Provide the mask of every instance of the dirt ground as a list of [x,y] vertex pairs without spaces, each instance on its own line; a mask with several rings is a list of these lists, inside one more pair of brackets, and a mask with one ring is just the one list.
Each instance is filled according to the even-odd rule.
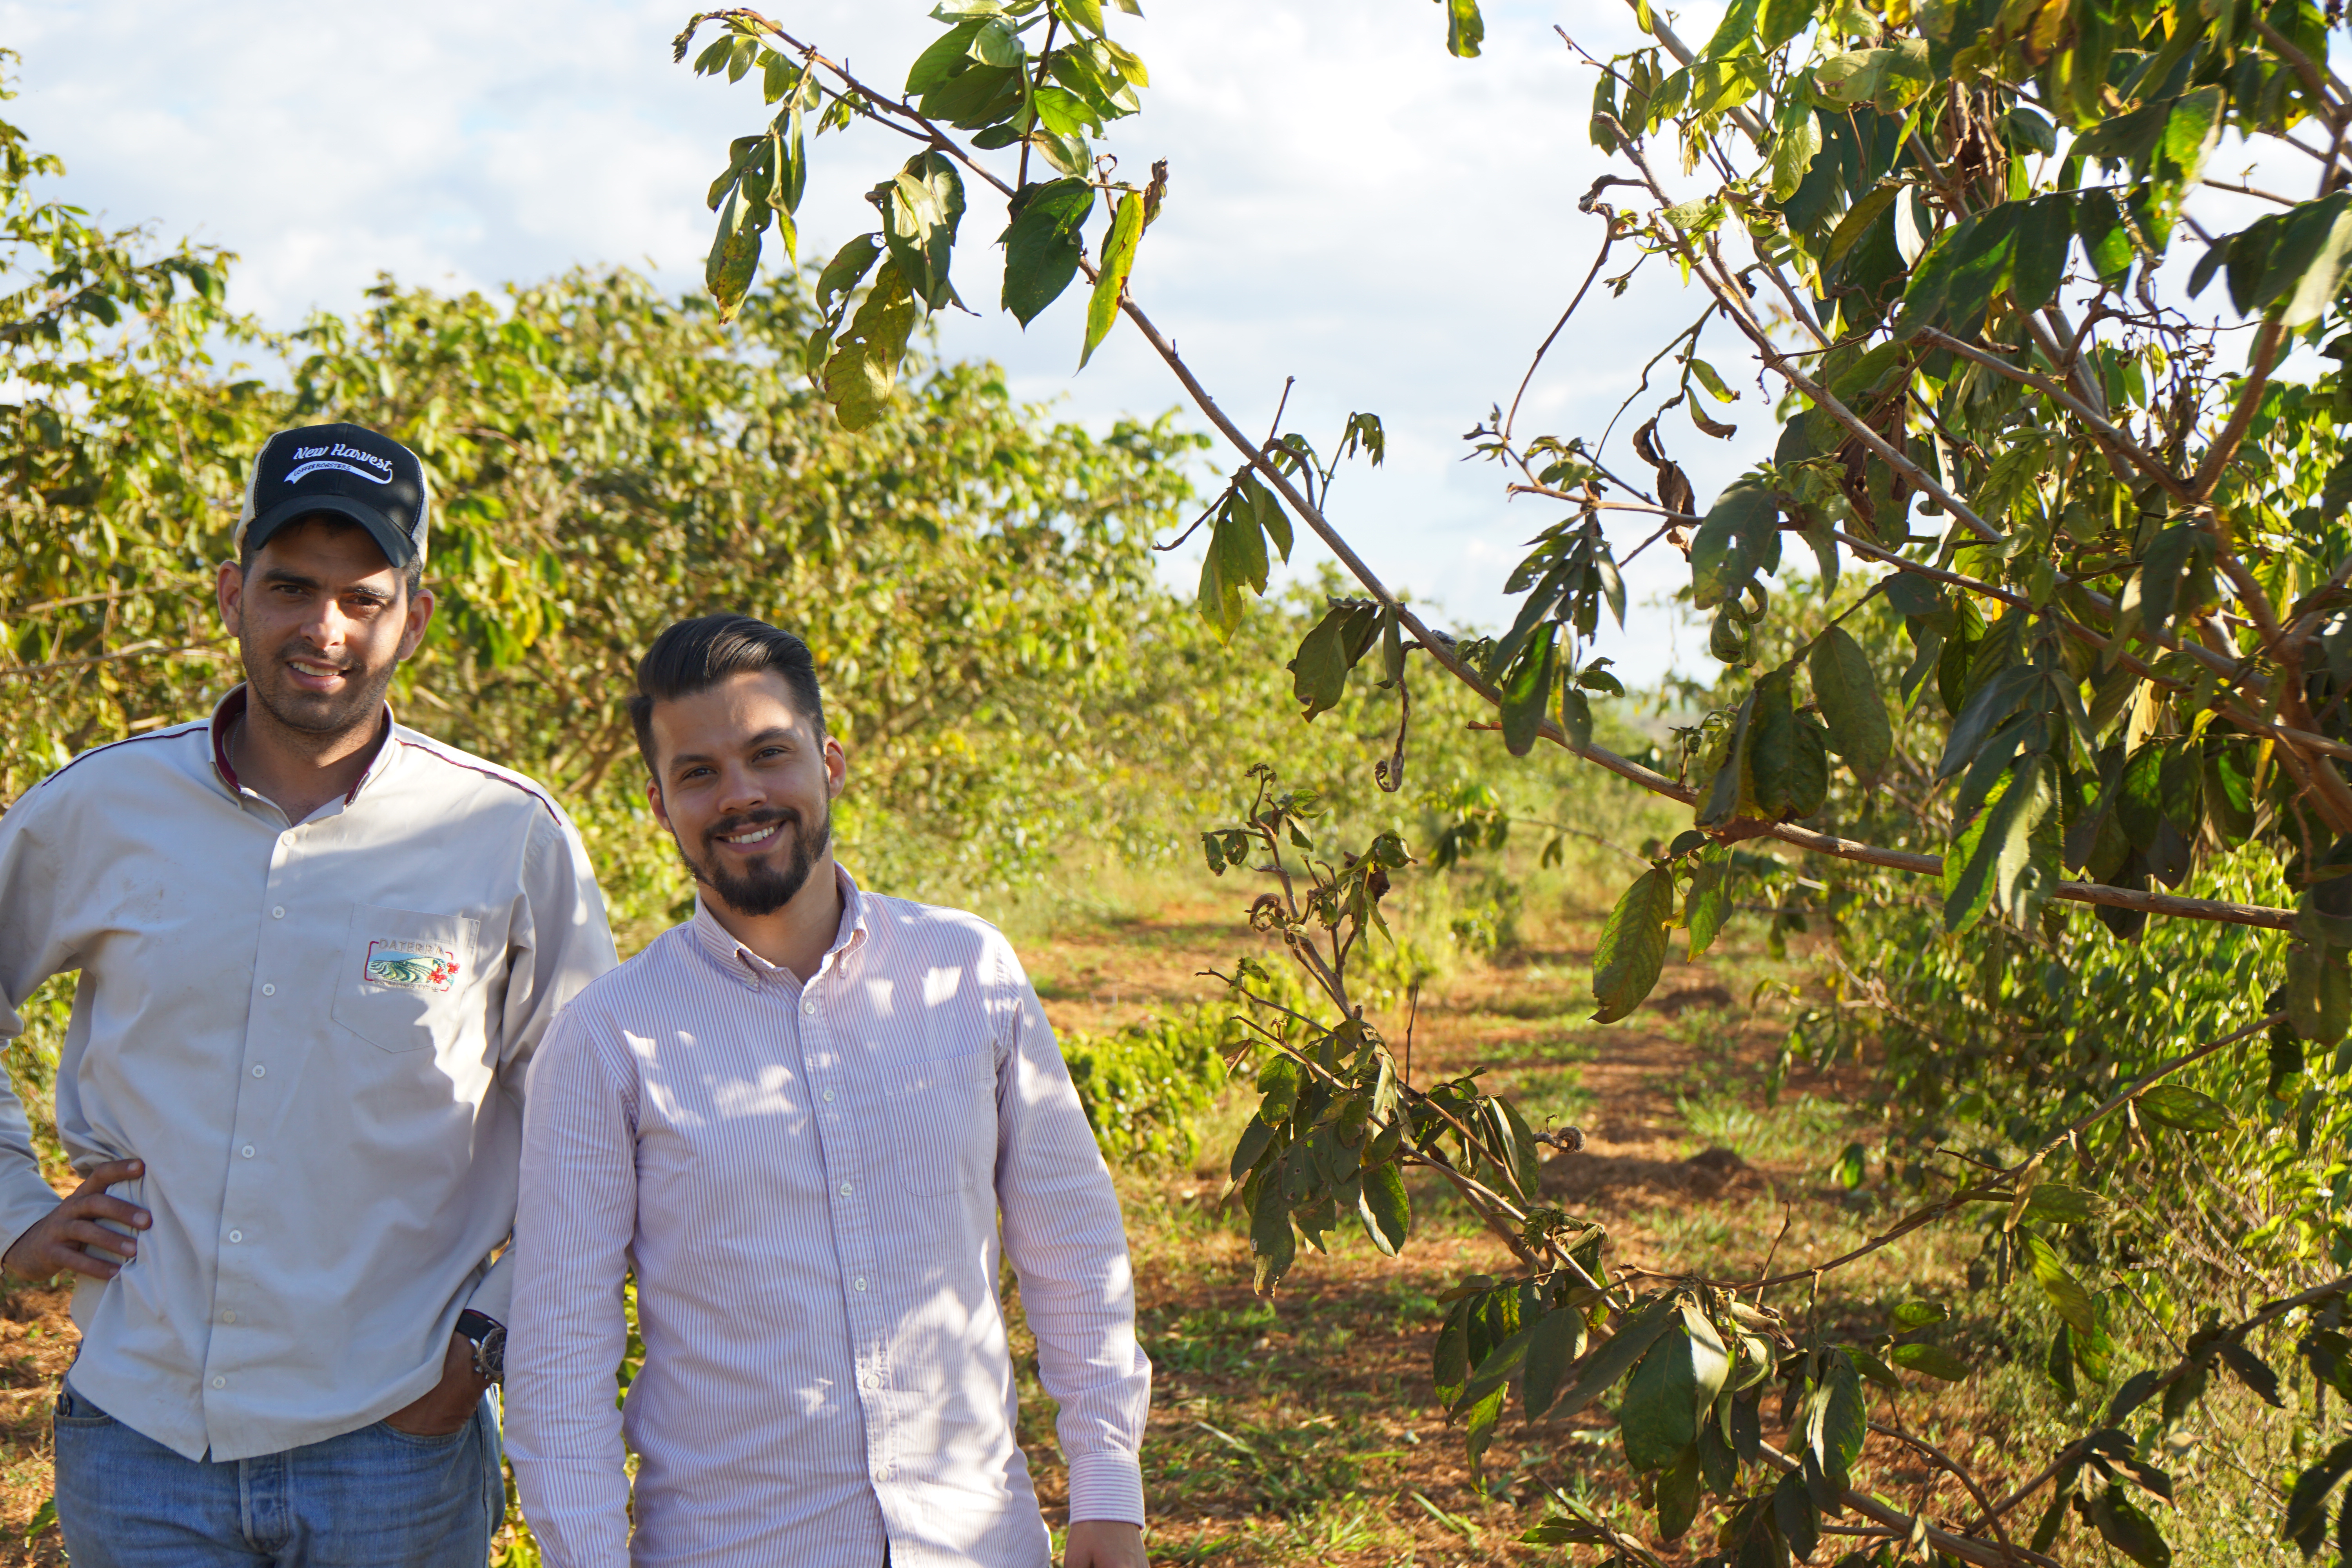
[[[1612,1426],[1600,1410],[1538,1429],[1507,1418],[1478,1480],[1431,1400],[1428,1363],[1444,1294],[1468,1273],[1505,1271],[1509,1256],[1440,1193],[1415,1191],[1415,1234],[1402,1259],[1384,1258],[1352,1235],[1325,1257],[1307,1255],[1275,1299],[1252,1296],[1247,1241],[1221,1206],[1221,1156],[1213,1128],[1198,1170],[1122,1173],[1136,1254],[1141,1336],[1157,1371],[1145,1464],[1154,1561],[1451,1565],[1567,1558],[1559,1550],[1517,1544],[1558,1487],[1633,1525]],[[1547,1157],[1545,1194],[1611,1227],[1612,1264],[1753,1269],[1769,1250],[1784,1262],[1821,1256],[1863,1234],[1855,1196],[1828,1184],[1822,1151],[1846,1141],[1863,1084],[1793,1069],[1771,1098],[1762,1083],[1787,1028],[1776,1012],[1747,1007],[1739,954],[1704,967],[1673,963],[1657,993],[1632,1020],[1606,1029],[1589,1024],[1589,952],[1573,931],[1554,948],[1464,971],[1424,990],[1412,1036],[1415,1082],[1485,1066],[1536,1122],[1580,1126],[1584,1151]],[[1198,972],[1227,963],[1249,941],[1234,909],[1204,903],[1061,931],[1024,953],[1057,1028],[1103,1032],[1151,1013],[1214,1001],[1219,988]],[[0,1564],[64,1562],[48,1517],[49,1399],[75,1344],[61,1289],[26,1289],[0,1304]],[[1949,1259],[1898,1247],[1815,1309],[1868,1319],[1872,1288],[1894,1300],[1953,1274]],[[1046,1399],[1025,1373],[1024,1436],[1051,1518],[1066,1498]],[[1922,1429],[1973,1449],[1968,1412],[1921,1405]],[[1932,1481],[1927,1472],[1896,1468],[1864,1477],[1869,1485],[1916,1499]]]

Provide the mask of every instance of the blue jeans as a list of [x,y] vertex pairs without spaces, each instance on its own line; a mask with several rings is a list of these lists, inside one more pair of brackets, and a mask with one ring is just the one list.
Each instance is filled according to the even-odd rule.
[[74,1568],[483,1568],[505,1510],[499,1439],[487,1397],[472,1421],[447,1436],[414,1436],[377,1424],[279,1454],[235,1461],[190,1460],[114,1420],[67,1386],[61,1388],[55,1420],[55,1505]]

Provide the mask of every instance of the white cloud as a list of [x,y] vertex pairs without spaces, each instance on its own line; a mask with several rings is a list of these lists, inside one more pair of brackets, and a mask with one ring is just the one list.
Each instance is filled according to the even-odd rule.
[[[1533,0],[1489,0],[1486,58],[1460,62],[1444,53],[1442,13],[1424,0],[1155,0],[1149,22],[1118,24],[1154,72],[1145,115],[1107,143],[1139,181],[1157,156],[1171,163],[1170,204],[1143,247],[1133,292],[1244,430],[1263,431],[1290,375],[1292,426],[1327,445],[1352,409],[1380,412],[1391,437],[1386,468],[1348,473],[1335,494],[1336,521],[1390,582],[1472,624],[1506,618],[1501,584],[1524,541],[1559,514],[1556,503],[1504,500],[1500,469],[1464,459],[1463,431],[1515,389],[1531,353],[1584,274],[1601,227],[1574,205],[1605,164],[1584,141],[1591,79],[1550,29],[1562,19],[1597,53],[1622,47],[1632,28],[1608,4],[1574,13]],[[69,196],[110,216],[220,242],[242,253],[233,300],[282,326],[318,308],[351,310],[380,269],[429,286],[485,288],[596,260],[654,266],[677,289],[694,287],[709,233],[699,197],[731,137],[765,118],[751,83],[728,89],[670,64],[667,43],[688,7],[637,0],[415,0],[399,8],[219,0],[200,7],[153,0],[0,0],[0,24],[24,55],[22,96],[7,111],[69,164]],[[1074,380],[1083,304],[1074,293],[1024,333],[1003,315],[942,321],[947,351],[999,358],[1016,390],[1091,422],[1178,404],[1181,390],[1136,334],[1122,328]],[[1698,309],[1661,272],[1616,300],[1597,289],[1530,389],[1518,429],[1596,434],[1659,337]],[[887,85],[934,28],[920,0],[809,0],[784,12],[795,30]],[[864,129],[824,141],[802,221],[806,250],[824,250],[869,225],[861,195],[906,144]],[[1670,435],[1704,496],[1762,450],[1762,409],[1749,393],[1742,437],[1727,446]],[[994,300],[992,205],[981,201],[969,219],[959,285],[975,302]],[[1638,677],[1664,669],[1672,640],[1661,614],[1603,647]],[[1661,547],[1630,574],[1636,605],[1678,579],[1680,562]]]

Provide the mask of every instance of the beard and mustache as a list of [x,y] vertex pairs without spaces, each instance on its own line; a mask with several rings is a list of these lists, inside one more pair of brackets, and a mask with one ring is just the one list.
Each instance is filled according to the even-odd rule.
[[[378,722],[398,661],[396,656],[373,668],[359,663],[339,665],[337,660],[310,652],[307,644],[299,641],[270,655],[261,655],[240,639],[240,657],[246,671],[248,698],[286,730],[310,736],[331,737]],[[323,666],[341,668],[347,683],[341,693],[316,693],[297,689],[287,677],[287,661],[297,658]]]
[[[717,894],[730,909],[750,917],[766,916],[786,906],[803,889],[830,841],[830,805],[822,819],[812,828],[796,811],[786,807],[730,816],[713,824],[702,834],[702,848],[710,864],[700,863],[679,842],[680,858],[697,882]],[[789,854],[782,865],[773,864],[774,850],[740,873],[723,868],[714,846],[716,839],[773,824],[784,824]]]

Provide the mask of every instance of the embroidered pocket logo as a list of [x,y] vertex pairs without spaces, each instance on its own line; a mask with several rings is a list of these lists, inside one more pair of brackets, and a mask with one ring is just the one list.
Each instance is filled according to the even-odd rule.
[[378,938],[370,942],[362,979],[375,984],[446,993],[460,965],[455,952],[430,943]]

